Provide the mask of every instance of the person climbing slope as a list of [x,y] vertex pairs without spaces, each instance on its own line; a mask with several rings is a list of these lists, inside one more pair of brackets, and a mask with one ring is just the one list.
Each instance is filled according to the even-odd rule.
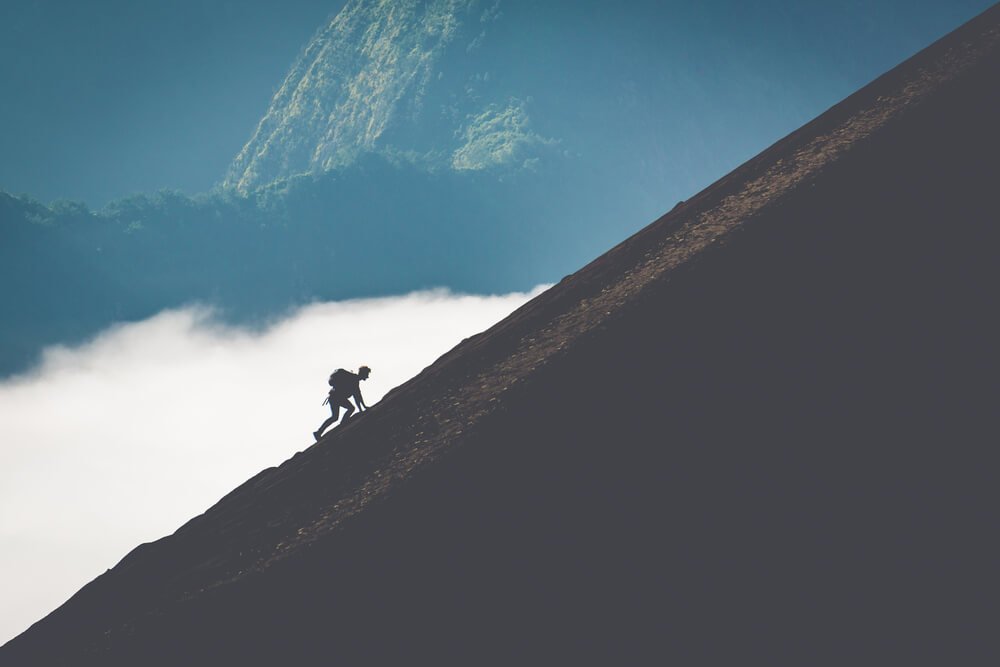
[[313,435],[317,441],[321,438],[323,431],[338,419],[340,408],[344,408],[345,412],[341,424],[346,423],[356,410],[350,401],[352,397],[356,403],[358,411],[368,410],[364,402],[360,389],[360,381],[368,379],[372,370],[366,366],[361,366],[356,374],[344,369],[338,369],[331,374],[329,379],[330,389],[328,399],[332,414]]

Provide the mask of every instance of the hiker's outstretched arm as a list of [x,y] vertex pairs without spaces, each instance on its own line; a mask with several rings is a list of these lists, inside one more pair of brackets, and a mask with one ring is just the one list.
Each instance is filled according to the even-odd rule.
[[360,389],[355,395],[355,400],[358,405],[359,409],[363,410],[367,410],[368,406],[364,402]]

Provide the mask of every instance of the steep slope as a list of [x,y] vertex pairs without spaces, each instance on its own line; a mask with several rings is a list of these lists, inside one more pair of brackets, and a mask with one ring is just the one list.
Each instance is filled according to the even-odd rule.
[[987,662],[990,654],[998,494],[987,454],[997,439],[997,207],[1000,92],[1000,7],[993,8],[819,117],[477,337],[467,340],[357,420],[278,467],[264,471],[169,537],[140,548],[0,651],[1,664],[297,664],[480,663],[585,664],[761,662],[795,664]]

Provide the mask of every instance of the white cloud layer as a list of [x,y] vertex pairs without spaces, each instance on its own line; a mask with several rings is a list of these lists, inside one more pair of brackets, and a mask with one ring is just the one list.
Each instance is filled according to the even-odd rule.
[[313,304],[259,332],[219,325],[205,309],[191,308],[164,312],[146,321],[113,327],[82,347],[49,349],[35,372],[0,382],[0,615],[0,645],[28,627],[138,545],[170,533],[261,469],[277,464],[313,443],[311,433],[330,414],[324,405],[327,375],[336,367],[370,366],[374,373],[362,387],[367,404],[374,405],[387,391],[413,376],[463,339],[490,326],[543,289],[500,296],[469,296],[434,290],[396,297]]

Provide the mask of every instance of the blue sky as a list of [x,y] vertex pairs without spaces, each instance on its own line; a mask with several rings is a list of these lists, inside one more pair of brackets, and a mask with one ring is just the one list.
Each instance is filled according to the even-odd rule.
[[[49,201],[60,198],[83,200],[94,208],[120,196],[169,188],[195,194],[213,187],[248,137],[291,62],[314,31],[343,4],[340,0],[288,0],[278,3],[255,0],[151,0],[139,3],[122,0],[5,0],[0,9],[0,189]],[[639,76],[638,86],[667,88],[680,79],[698,79],[700,99],[674,100],[679,114],[719,114],[708,127],[720,140],[690,134],[674,155],[696,154],[704,157],[703,173],[717,177],[836,101],[992,4],[987,0],[847,0],[673,1],[617,3],[578,1],[543,3],[551,20],[539,30],[597,23],[606,27],[603,38],[619,47],[623,58],[641,58],[663,77]],[[701,171],[691,187],[707,184]],[[558,55],[561,45],[553,42],[552,53]]]

